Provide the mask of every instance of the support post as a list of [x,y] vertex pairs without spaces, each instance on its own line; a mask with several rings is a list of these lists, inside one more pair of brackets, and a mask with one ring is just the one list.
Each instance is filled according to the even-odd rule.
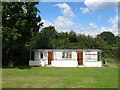
[[101,51],[100,53],[100,62],[101,60]]
[[30,61],[31,59],[31,50],[30,52]]

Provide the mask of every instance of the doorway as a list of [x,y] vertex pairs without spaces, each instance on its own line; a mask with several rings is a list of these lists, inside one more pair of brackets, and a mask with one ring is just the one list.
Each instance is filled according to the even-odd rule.
[[49,50],[48,55],[48,65],[51,65],[51,61],[53,60],[53,52],[50,52]]
[[82,51],[78,51],[77,54],[78,65],[83,65],[83,52]]

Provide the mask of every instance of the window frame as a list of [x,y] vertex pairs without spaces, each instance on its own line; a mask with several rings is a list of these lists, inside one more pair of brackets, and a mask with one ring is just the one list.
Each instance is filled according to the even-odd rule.
[[91,54],[92,51],[87,51],[85,55],[86,55],[87,59],[86,57],[86,60],[92,62],[96,62],[95,56],[97,55],[98,58],[98,54]]
[[72,57],[72,52],[70,51],[63,51],[62,54],[62,58],[65,59],[71,59]]
[[40,54],[39,52],[40,58],[44,58],[43,52],[40,52]]

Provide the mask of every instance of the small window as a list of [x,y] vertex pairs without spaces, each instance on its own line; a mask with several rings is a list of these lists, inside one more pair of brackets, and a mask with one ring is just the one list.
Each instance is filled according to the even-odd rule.
[[64,52],[66,51],[62,52],[62,58],[72,58],[72,53],[70,52]]
[[62,52],[62,58],[65,58],[65,52]]
[[35,61],[34,60],[34,52],[31,52],[31,60]]
[[43,58],[43,52],[40,52],[40,58]]
[[72,52],[69,52],[69,58],[72,58]]
[[68,58],[68,52],[66,52],[66,58]]
[[101,57],[99,56],[101,55],[99,51],[97,57],[97,59],[99,62]]

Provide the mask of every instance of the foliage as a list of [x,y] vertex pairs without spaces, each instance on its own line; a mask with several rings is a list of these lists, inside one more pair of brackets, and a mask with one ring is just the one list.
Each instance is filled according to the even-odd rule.
[[103,32],[97,36],[100,37],[104,40],[110,45],[114,43],[115,43],[115,38],[113,33],[109,31],[105,32]]
[[48,42],[53,38],[57,38],[57,32],[56,32],[54,27],[52,26],[48,27],[46,27],[41,30],[36,36],[33,41],[31,47],[34,48],[42,48],[47,49],[48,48],[52,48],[51,43],[52,45],[52,42]]
[[37,23],[41,21],[41,20],[40,16],[36,17],[38,11],[36,7],[34,6],[38,3],[36,2],[12,2],[6,3],[8,2],[3,2],[2,5],[2,25],[3,43],[2,49],[3,51],[3,65],[9,65],[9,63],[13,62],[13,65],[23,65],[28,63],[28,54],[30,46],[30,43],[32,39],[36,33],[39,29],[42,23]]
[[68,34],[68,38],[70,43],[76,42],[76,33],[74,31],[70,31]]

